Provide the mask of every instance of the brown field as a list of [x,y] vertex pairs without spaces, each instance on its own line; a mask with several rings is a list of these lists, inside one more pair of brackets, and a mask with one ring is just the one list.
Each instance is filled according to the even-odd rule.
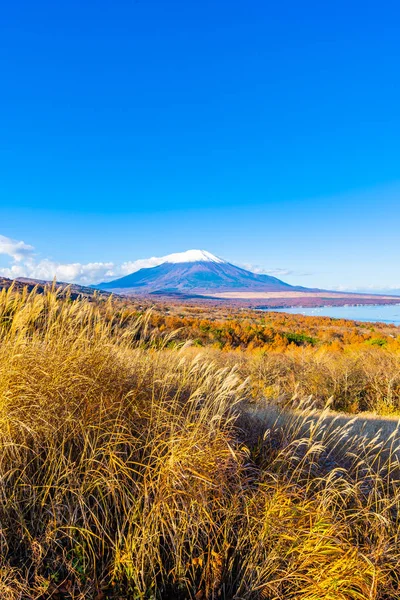
[[217,298],[228,299],[255,299],[259,300],[268,299],[290,299],[294,298],[299,299],[317,298],[326,299],[342,299],[351,304],[357,301],[371,300],[378,301],[388,300],[388,301],[400,303],[400,297],[366,294],[354,294],[335,292],[265,292],[238,292],[223,292],[214,294],[210,292],[209,296]]

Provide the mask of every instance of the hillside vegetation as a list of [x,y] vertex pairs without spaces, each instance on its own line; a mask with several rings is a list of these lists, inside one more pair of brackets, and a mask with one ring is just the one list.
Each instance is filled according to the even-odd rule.
[[[71,300],[51,289],[40,295],[11,289],[0,292],[0,597],[6,599],[176,599],[363,600],[400,598],[398,429],[385,441],[352,431],[349,423],[339,424],[318,410],[331,394],[338,407],[398,410],[398,341],[392,332],[345,334],[348,324],[339,324],[343,335],[333,342],[300,320],[280,323],[281,315],[257,326],[257,315],[230,316],[202,315],[203,323],[188,325],[185,319],[199,319],[178,314],[167,316],[165,307],[140,314],[135,306],[110,299]],[[260,328],[276,332],[258,345],[252,333]],[[225,332],[237,327],[240,341],[225,342]],[[252,411],[262,401],[264,418],[254,418]]]
[[[306,399],[311,395],[316,406],[322,408],[330,400],[334,409],[354,413],[361,411],[372,411],[382,414],[400,414],[400,329],[392,325],[365,323],[320,317],[310,317],[281,313],[249,311],[216,307],[167,306],[159,305],[149,314],[149,326],[157,337],[167,334],[174,335],[168,346],[175,346],[190,339],[195,347],[207,351],[212,359],[221,365],[236,365],[243,378],[251,377],[253,398],[269,398],[285,403],[293,403],[293,399]],[[126,317],[135,314],[129,305],[120,309],[120,314]]]

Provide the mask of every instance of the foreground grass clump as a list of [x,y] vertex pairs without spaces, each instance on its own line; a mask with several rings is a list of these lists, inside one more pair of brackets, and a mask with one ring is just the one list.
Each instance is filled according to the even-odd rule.
[[229,368],[210,360],[209,353],[183,347],[168,350],[161,341],[150,336],[146,317],[121,317],[111,303],[59,299],[55,290],[43,295],[16,294],[12,290],[0,295],[0,597],[5,599],[88,598],[244,599],[355,600],[399,598],[397,581],[400,565],[398,542],[399,498],[395,431],[390,444],[352,436],[347,426],[327,426],[323,418],[315,419],[309,411],[284,414],[258,422],[243,405],[248,386]]

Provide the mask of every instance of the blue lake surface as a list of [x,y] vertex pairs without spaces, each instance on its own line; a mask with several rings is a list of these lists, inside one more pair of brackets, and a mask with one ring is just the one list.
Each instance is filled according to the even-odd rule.
[[300,314],[308,316],[325,316],[333,318],[347,319],[366,322],[379,322],[393,324],[400,326],[400,297],[398,305],[366,305],[362,306],[320,307],[307,308],[297,307],[277,309],[263,309],[267,311],[280,312],[294,314]]

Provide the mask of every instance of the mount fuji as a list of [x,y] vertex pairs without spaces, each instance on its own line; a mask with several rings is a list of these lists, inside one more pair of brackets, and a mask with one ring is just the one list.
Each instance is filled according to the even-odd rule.
[[274,277],[263,274],[257,274],[234,265],[204,250],[189,250],[185,252],[172,254],[158,259],[149,259],[152,264],[159,262],[154,266],[140,269],[128,275],[112,281],[99,283],[95,288],[127,294],[140,293],[189,293],[203,295],[209,293],[244,291],[262,292],[273,291],[302,291],[306,288],[292,286]]

